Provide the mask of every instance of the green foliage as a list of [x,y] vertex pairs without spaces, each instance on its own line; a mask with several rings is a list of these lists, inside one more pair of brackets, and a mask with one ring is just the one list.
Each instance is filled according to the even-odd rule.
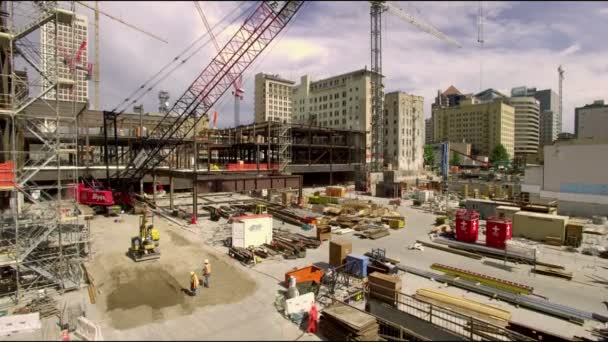
[[433,166],[435,163],[435,156],[433,147],[430,145],[425,145],[424,150],[424,164],[427,165]]
[[460,155],[456,153],[453,153],[450,163],[450,165],[455,166],[460,166],[461,160]]
[[508,153],[505,147],[501,144],[498,144],[493,150],[491,154],[489,159],[492,164],[497,163],[503,163],[508,162],[510,158]]

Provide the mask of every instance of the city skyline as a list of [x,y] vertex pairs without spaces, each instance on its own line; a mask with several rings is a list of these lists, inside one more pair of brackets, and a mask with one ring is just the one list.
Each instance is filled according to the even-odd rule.
[[[574,3],[484,2],[484,21],[485,43],[482,51],[477,44],[477,20],[478,2],[397,2],[396,4],[420,19],[430,23],[463,45],[463,49],[456,49],[417,29],[390,14],[386,14],[383,34],[385,87],[386,92],[399,90],[424,97],[425,118],[431,117],[430,107],[437,90],[443,90],[453,84],[463,92],[479,93],[479,62],[483,59],[482,89],[493,88],[508,94],[511,88],[522,85],[558,91],[557,67],[561,64],[565,69],[563,131],[573,132],[574,108],[608,97],[602,87],[608,73],[608,66],[602,56],[607,48],[597,43],[608,28],[608,5],[600,2]],[[306,4],[290,25],[243,76],[245,93],[241,108],[242,123],[253,121],[253,76],[259,72],[273,73],[297,82],[302,75],[309,74],[314,80],[369,67],[369,4],[361,2],[311,2]],[[118,4],[100,2],[102,9],[134,24],[151,30],[170,41],[164,44],[102,17],[100,28],[103,37],[114,37],[101,40],[102,103],[105,109],[110,109],[138,87],[185,47],[206,31],[193,5],[188,2],[167,3],[157,2],[144,3],[126,2]],[[169,90],[173,102],[216,54],[210,43],[143,99],[145,111],[156,111],[158,90]],[[202,6],[212,27],[225,15],[247,9],[251,5],[232,2],[203,2]],[[231,125],[233,118],[233,99],[226,93],[215,109],[219,112],[218,127]],[[217,38],[221,47],[243,21],[239,19]],[[78,6],[78,11],[87,15],[92,26],[92,11]],[[576,25],[583,20],[595,20],[596,25]],[[180,17],[179,25],[175,24],[174,17]],[[329,27],[335,34],[326,34]]]

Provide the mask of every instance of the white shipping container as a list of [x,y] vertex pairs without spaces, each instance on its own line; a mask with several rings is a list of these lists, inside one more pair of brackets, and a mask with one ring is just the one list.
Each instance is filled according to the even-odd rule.
[[235,217],[233,218],[232,229],[232,245],[235,247],[239,247],[246,248],[252,246],[256,247],[266,243],[270,243],[272,239],[272,233],[273,223],[271,215],[263,214],[261,215],[251,215]]

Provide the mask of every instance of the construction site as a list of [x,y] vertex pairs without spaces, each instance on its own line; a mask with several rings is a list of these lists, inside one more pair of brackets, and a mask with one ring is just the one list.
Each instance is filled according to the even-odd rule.
[[[445,143],[435,144],[438,166],[405,173],[384,160],[389,123],[385,109],[382,63],[382,16],[393,15],[453,48],[459,43],[390,2],[370,1],[370,128],[366,131],[277,119],[243,124],[246,113],[240,113],[242,74],[305,6],[303,1],[250,2],[236,33],[222,47],[206,20],[204,3],[194,2],[216,55],[175,101],[169,104],[166,92],[159,92],[159,113],[145,113],[133,105],[154,88],[155,76],[111,110],[100,102],[99,57],[87,57],[86,22],[77,12],[91,11],[96,19],[94,44],[99,44],[98,16],[158,40],[163,39],[101,10],[98,2],[0,2],[0,295],[0,335],[3,340],[304,340],[597,341],[608,337],[608,265],[606,212],[542,199],[529,192],[533,170],[524,172],[491,165]],[[223,95],[234,101],[234,125],[218,129],[215,105]],[[449,165],[450,154],[458,153],[472,162],[466,172]],[[90,82],[94,89],[93,104],[82,100],[81,85]]]

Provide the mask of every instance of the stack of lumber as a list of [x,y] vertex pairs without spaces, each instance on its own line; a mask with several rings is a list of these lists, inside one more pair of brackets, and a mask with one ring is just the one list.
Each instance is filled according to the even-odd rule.
[[389,229],[385,228],[373,228],[375,229],[370,229],[366,230],[360,234],[362,237],[374,240],[377,239],[390,235]]
[[336,304],[322,311],[320,323],[320,331],[322,335],[330,340],[340,340],[344,341],[348,340],[361,341],[379,341],[378,333],[379,325],[374,317],[364,312],[349,306],[341,304]]
[[502,327],[506,327],[511,319],[511,315],[510,311],[494,306],[475,301],[461,297],[452,295],[435,289],[418,289],[414,297],[419,300],[442,307],[447,308],[465,315],[471,316],[491,323]]
[[397,298],[398,293],[400,293],[402,286],[401,278],[394,276],[389,275],[378,272],[374,272],[368,275],[368,284],[370,292],[370,297],[378,299],[389,304],[394,305]]
[[573,276],[572,272],[561,270],[554,268],[538,265],[537,264],[533,270],[534,273],[551,276],[563,278],[569,280],[570,280],[574,277]]
[[284,242],[289,243],[296,245],[301,245],[306,248],[310,248],[315,249],[319,247],[321,243],[320,241],[312,237],[310,237],[297,233],[292,233],[285,231],[275,230],[273,233],[273,237]]

